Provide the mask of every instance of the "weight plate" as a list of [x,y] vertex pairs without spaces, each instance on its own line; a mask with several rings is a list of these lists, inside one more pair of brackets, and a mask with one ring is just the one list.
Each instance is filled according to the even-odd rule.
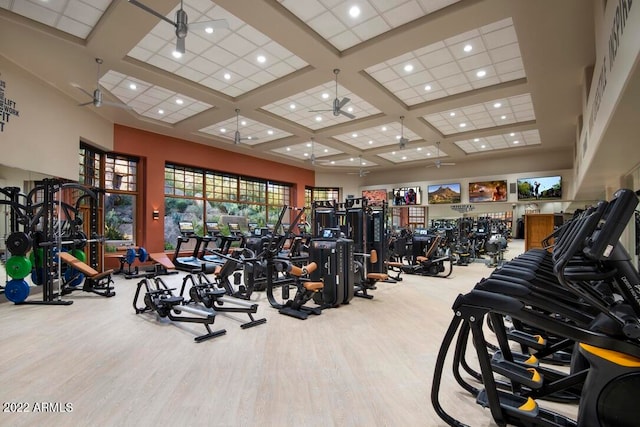
[[42,248],[37,248],[33,250],[32,250],[29,255],[29,259],[32,263],[33,266],[41,267],[43,266],[44,258],[44,249]]
[[65,283],[70,286],[74,287],[79,285],[83,283],[84,278],[84,274],[80,272],[77,270],[71,268],[67,268],[65,271],[64,275]]
[[31,249],[32,243],[30,236],[28,234],[21,232],[14,232],[9,235],[6,240],[6,247],[9,252],[13,255],[24,256]]
[[36,285],[42,285],[43,281],[44,273],[44,269],[40,267],[38,268],[34,268],[31,273],[31,279],[33,284]]
[[85,252],[79,249],[75,249],[71,251],[71,253],[75,258],[84,263],[86,263],[86,256]]
[[127,264],[132,265],[136,258],[136,251],[132,248],[128,248],[126,251],[125,256],[125,260]]
[[23,279],[31,273],[32,267],[31,261],[27,257],[23,256],[11,256],[6,262],[5,267],[8,275],[13,279]]
[[79,249],[83,249],[86,245],[87,235],[82,231],[77,231],[74,236],[75,248]]
[[13,279],[6,283],[5,290],[5,295],[8,300],[15,303],[20,303],[24,301],[29,296],[30,290],[28,283],[22,279]]
[[138,260],[139,258],[140,262],[144,262],[148,260],[149,256],[147,251],[144,247],[140,247],[138,251]]

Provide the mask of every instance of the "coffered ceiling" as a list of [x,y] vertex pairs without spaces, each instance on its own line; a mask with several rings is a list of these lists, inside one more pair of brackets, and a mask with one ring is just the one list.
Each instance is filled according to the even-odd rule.
[[[159,14],[173,21],[182,6],[189,21],[184,54],[177,56],[175,27],[125,0],[0,0],[0,33],[4,41],[0,54],[40,77],[80,103],[91,101],[90,95],[99,83],[105,100],[125,104],[128,108],[86,106],[113,122],[157,132],[250,155],[329,172],[365,168],[376,174],[399,168],[431,166],[435,158],[456,164],[462,177],[465,164],[523,156],[553,153],[571,168],[578,116],[581,112],[584,71],[594,60],[593,12],[580,1],[439,0],[183,0],[140,0]],[[236,130],[242,135],[239,145],[233,141]],[[103,59],[99,73],[95,58]],[[544,163],[531,168],[544,171]]]

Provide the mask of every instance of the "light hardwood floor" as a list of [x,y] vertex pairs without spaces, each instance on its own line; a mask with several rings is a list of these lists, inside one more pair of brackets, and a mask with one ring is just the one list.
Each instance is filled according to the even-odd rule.
[[[278,314],[267,302],[263,292],[253,296],[260,304],[259,315],[268,318],[267,324],[241,331],[238,321],[219,315],[214,326],[227,329],[227,335],[197,344],[192,339],[205,331],[201,325],[158,321],[154,315],[135,315],[131,304],[137,281],[116,276],[116,296],[108,299],[82,292],[71,294],[72,306],[45,306],[0,304],[0,402],[27,402],[32,413],[0,413],[0,426],[435,426],[444,425],[431,407],[430,394],[433,368],[442,337],[452,317],[450,306],[458,293],[468,291],[479,279],[493,271],[478,261],[469,267],[455,267],[452,277],[444,279],[403,275],[404,281],[394,284],[380,283],[373,300],[354,299],[352,303],[303,321]],[[473,426],[491,426],[489,413],[474,403],[474,399],[453,382],[448,363],[440,397],[443,405],[453,415]],[[33,412],[40,401],[72,405],[72,412]],[[521,252],[523,241],[511,242],[508,258]],[[165,277],[168,282],[179,288],[182,275]],[[559,407],[563,411],[574,413],[575,407]]]

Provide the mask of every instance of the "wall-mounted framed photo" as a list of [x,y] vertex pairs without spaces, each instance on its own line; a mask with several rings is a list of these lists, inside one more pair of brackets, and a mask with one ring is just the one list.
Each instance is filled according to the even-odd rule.
[[388,199],[388,193],[386,189],[374,189],[370,190],[362,190],[362,198],[368,198],[368,205],[373,206],[382,206]]
[[494,181],[487,181],[473,182],[469,183],[469,203],[492,202],[503,202],[507,201],[507,180],[496,180]]
[[561,176],[550,176],[546,177],[524,178],[517,179],[518,200],[521,201],[544,200],[560,200],[562,197],[562,180]]
[[453,204],[461,202],[461,187],[459,183],[453,184],[446,184],[428,185],[428,204]]
[[391,195],[392,206],[417,205],[421,205],[421,192],[420,187],[400,187],[398,188],[394,188]]

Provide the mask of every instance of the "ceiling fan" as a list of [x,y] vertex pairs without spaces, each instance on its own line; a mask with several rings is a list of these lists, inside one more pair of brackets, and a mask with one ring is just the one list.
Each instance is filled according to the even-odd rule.
[[332,109],[322,110],[310,110],[310,112],[325,112],[330,111],[335,116],[343,115],[351,119],[355,119],[355,115],[352,114],[341,109],[351,100],[347,97],[345,97],[340,100],[338,97],[338,75],[340,70],[336,68],[333,71],[335,75],[336,96],[334,100]]
[[104,105],[109,106],[130,110],[133,108],[123,103],[107,101],[103,100],[103,94],[99,84],[100,72],[100,66],[104,61],[100,58],[96,58],[95,60],[98,65],[96,84],[96,89],[91,93],[88,91],[75,84],[72,85],[77,88],[81,91],[87,95],[92,98],[92,100],[84,103],[78,104],[78,106],[85,106],[92,105],[96,107],[100,107]]
[[194,30],[199,28],[210,34],[216,29],[220,29],[229,28],[228,22],[224,19],[197,22],[189,24],[187,14],[184,9],[183,0],[181,0],[180,9],[176,11],[175,21],[173,21],[142,3],[137,0],[128,0],[128,2],[153,15],[167,22],[175,27],[176,41],[176,52],[180,54],[185,54],[185,39],[189,30],[189,29]]
[[403,124],[404,116],[400,116],[401,124],[401,134],[399,140],[399,149],[404,149],[409,141],[408,139],[404,137],[404,128]]
[[364,177],[370,173],[370,171],[368,170],[363,169],[362,155],[359,156],[359,163],[360,167],[358,172],[349,172],[348,174],[356,175],[357,174],[360,178]]
[[241,137],[241,135],[239,131],[239,114],[240,110],[239,109],[235,109],[236,115],[236,130],[234,134],[233,140],[235,145],[237,145],[241,144],[241,141],[248,140],[258,140],[258,138],[252,137],[251,136],[247,137]]
[[456,163],[448,162],[443,162],[439,159],[440,155],[440,142],[436,142],[437,150],[437,158],[433,161],[434,162],[426,167],[434,167],[439,168],[442,166],[454,166],[455,164]]

